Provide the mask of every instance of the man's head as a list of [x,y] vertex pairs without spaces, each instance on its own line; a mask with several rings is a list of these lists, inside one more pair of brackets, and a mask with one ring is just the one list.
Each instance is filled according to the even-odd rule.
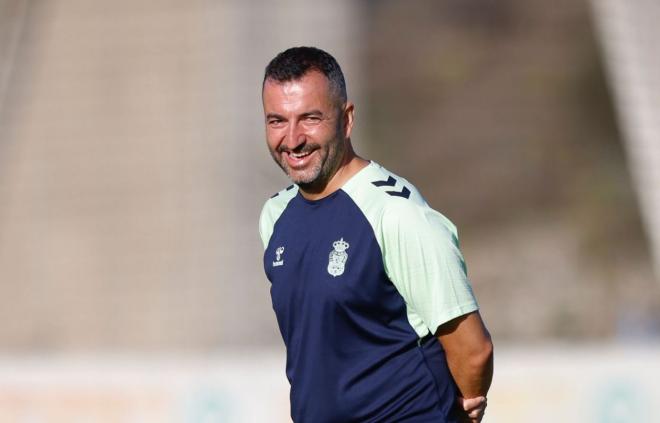
[[328,53],[320,49],[313,47],[293,47],[282,52],[272,59],[266,68],[263,82],[264,86],[267,80],[282,83],[300,79],[306,74],[312,71],[316,71],[321,73],[328,79],[332,93],[340,105],[346,103],[347,99],[346,85],[343,73],[337,61]]
[[353,118],[353,105],[347,101],[345,82],[341,69],[333,57],[321,50],[310,47],[295,47],[287,50],[277,55],[267,66],[264,78],[262,92],[268,147],[275,161],[287,174],[296,183],[304,190],[313,192],[322,190],[352,152],[350,144],[350,136]]

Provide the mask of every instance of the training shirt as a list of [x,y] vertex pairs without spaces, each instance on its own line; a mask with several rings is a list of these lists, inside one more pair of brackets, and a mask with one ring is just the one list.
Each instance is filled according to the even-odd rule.
[[459,248],[456,228],[447,218],[430,208],[414,185],[371,161],[333,194],[315,201],[305,199],[294,184],[266,201],[260,219],[260,233],[265,249],[263,265],[271,286],[272,304],[287,351],[286,374],[290,383],[291,416],[295,422],[450,422],[457,392],[447,366],[443,349],[433,335],[441,324],[478,309]]

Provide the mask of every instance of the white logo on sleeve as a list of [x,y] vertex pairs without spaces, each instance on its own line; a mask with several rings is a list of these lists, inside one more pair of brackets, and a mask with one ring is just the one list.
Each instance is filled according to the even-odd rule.
[[334,249],[329,255],[329,261],[327,269],[329,274],[335,277],[339,276],[343,274],[345,269],[345,264],[348,258],[346,251],[349,247],[349,243],[348,243],[341,238],[340,240],[336,241],[332,244]]
[[279,246],[275,251],[276,257],[276,261],[273,261],[273,267],[283,266],[284,265],[284,261],[281,257],[285,250],[283,246]]

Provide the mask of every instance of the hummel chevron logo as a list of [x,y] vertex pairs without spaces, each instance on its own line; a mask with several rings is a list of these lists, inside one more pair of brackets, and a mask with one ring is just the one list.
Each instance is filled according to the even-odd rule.
[[387,180],[388,181],[375,181],[371,183],[377,187],[388,186],[394,187],[396,183],[396,179],[391,176],[389,176]]
[[[391,176],[390,175],[386,181],[380,180],[382,181],[373,181],[372,184],[377,187],[394,187],[397,181],[396,179]],[[402,197],[408,199],[411,193],[409,189],[404,186],[400,192],[394,190],[390,191],[386,191],[386,193],[392,196],[397,196]]]
[[402,192],[392,191],[386,191],[386,193],[392,196],[399,196],[408,199],[410,195],[411,192],[410,191],[405,185],[401,191]]

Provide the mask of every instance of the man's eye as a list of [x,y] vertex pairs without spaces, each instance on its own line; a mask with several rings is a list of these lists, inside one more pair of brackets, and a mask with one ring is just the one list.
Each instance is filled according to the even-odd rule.
[[272,119],[268,121],[269,126],[270,125],[278,125],[282,123],[282,121],[278,119]]
[[311,122],[317,122],[321,120],[320,117],[316,116],[308,116],[306,119],[306,121]]

